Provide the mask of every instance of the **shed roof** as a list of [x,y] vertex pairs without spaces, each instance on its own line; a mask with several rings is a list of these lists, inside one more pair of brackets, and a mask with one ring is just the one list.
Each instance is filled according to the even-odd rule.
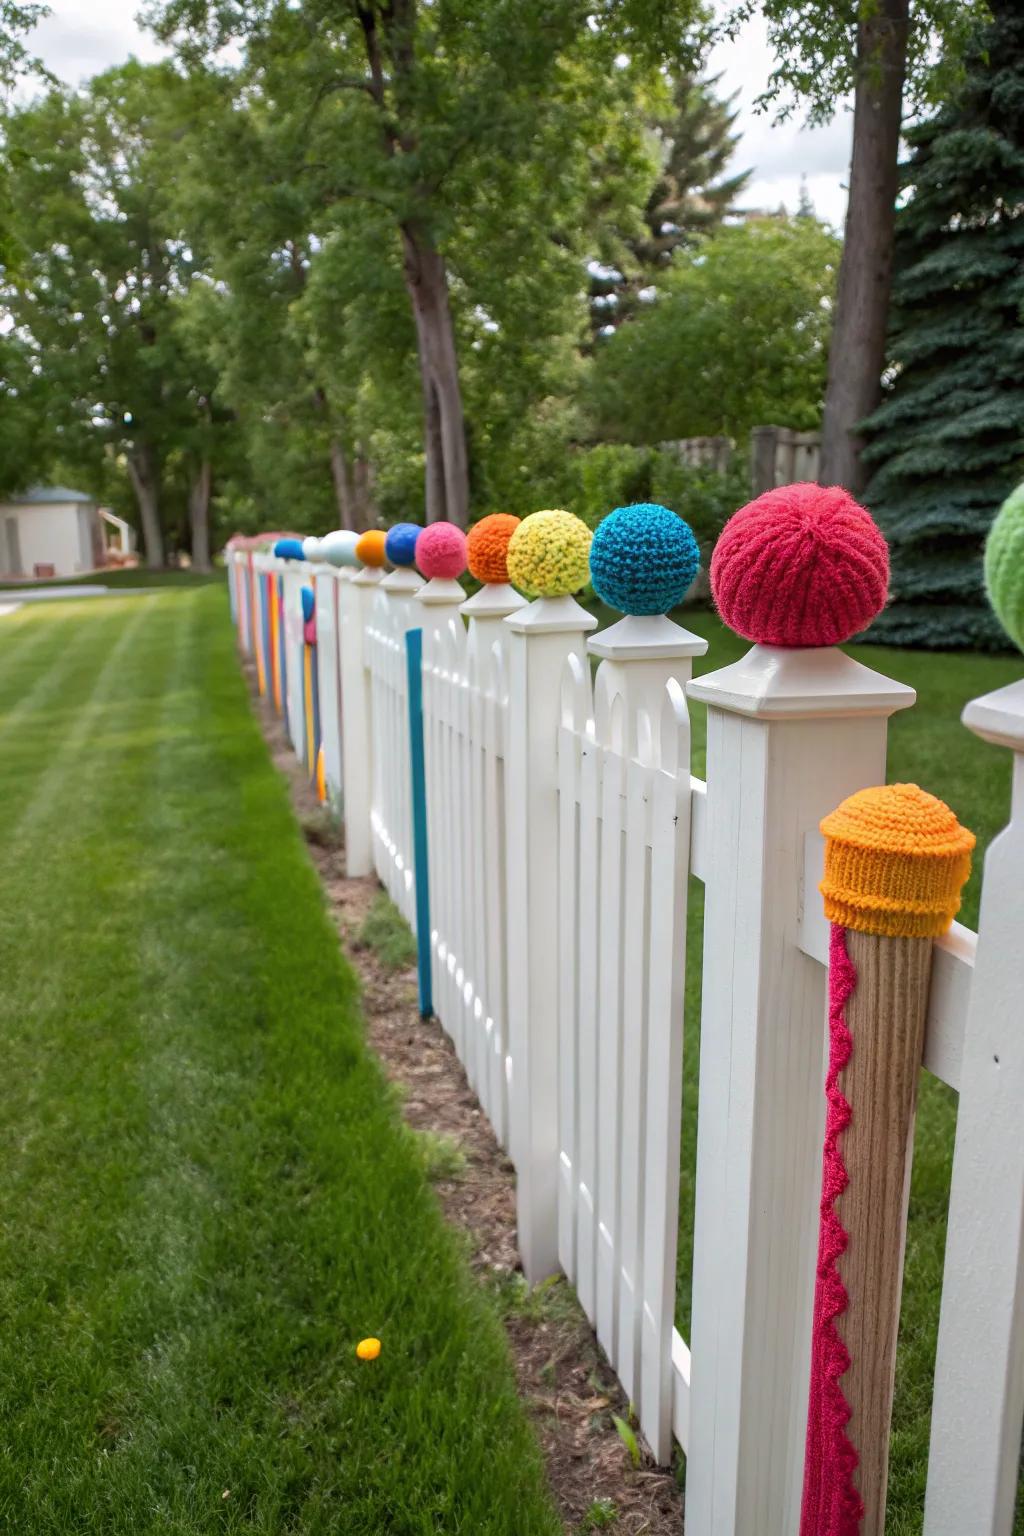
[[9,503],[37,505],[74,503],[93,504],[96,498],[84,492],[61,486],[51,487],[35,486],[22,493],[9,498]]

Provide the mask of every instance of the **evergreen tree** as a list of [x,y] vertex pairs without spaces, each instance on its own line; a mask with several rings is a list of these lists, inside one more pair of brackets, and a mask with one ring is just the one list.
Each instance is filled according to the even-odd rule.
[[992,22],[980,31],[970,51],[964,86],[954,101],[930,120],[908,131],[911,154],[902,174],[907,197],[898,214],[895,280],[889,334],[886,398],[865,424],[871,437],[866,459],[873,472],[865,497],[888,535],[893,551],[893,603],[872,628],[870,639],[937,647],[996,647],[1006,644],[983,596],[982,544],[995,512],[1024,469],[1024,14],[1016,0],[992,0]]
[[730,176],[724,175],[739,142],[739,135],[732,131],[738,113],[731,109],[735,96],[722,100],[714,93],[720,77],[703,80],[681,75],[673,87],[672,111],[654,122],[653,127],[663,155],[661,173],[647,200],[644,216],[645,234],[633,244],[633,253],[642,266],[651,270],[668,265],[676,248],[714,230],[732,210],[750,178],[749,169]]
[[638,290],[649,286],[671,263],[674,252],[718,228],[735,207],[752,173],[748,169],[727,177],[725,173],[740,140],[733,128],[737,114],[731,107],[735,97],[722,99],[715,95],[719,77],[700,79],[691,74],[682,74],[667,83],[663,105],[650,113],[647,126],[656,174],[636,227],[622,231],[605,229],[606,246],[589,269],[592,319],[595,330],[615,328],[638,310]]

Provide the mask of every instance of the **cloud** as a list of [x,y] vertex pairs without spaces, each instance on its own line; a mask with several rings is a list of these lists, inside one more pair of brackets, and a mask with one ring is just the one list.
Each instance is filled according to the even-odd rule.
[[852,121],[847,102],[841,103],[831,123],[811,129],[804,126],[799,108],[786,123],[776,123],[771,112],[755,113],[753,104],[766,87],[774,62],[763,17],[755,16],[732,41],[720,43],[708,57],[707,74],[721,76],[716,89],[724,96],[737,92],[734,108],[738,114],[734,130],[743,134],[731,167],[733,171],[750,168],[753,172],[744,201],[749,206],[776,208],[782,201],[793,212],[799,203],[801,178],[806,177],[808,189],[820,217],[840,226],[845,213]]
[[62,80],[73,84],[125,60],[130,54],[147,61],[162,57],[166,52],[150,34],[140,29],[134,19],[140,0],[51,0],[51,14],[37,25],[30,44],[49,69]]

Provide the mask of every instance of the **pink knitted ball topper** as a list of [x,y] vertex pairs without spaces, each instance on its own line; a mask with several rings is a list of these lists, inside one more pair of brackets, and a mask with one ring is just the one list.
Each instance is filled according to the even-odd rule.
[[865,629],[886,604],[890,563],[885,539],[870,515],[843,487],[798,483],[767,491],[731,516],[716,544],[710,567],[712,593],[722,620],[740,636],[760,644],[783,647],[814,647],[840,644]]
[[466,568],[466,534],[452,523],[436,522],[429,525],[420,533],[415,545],[415,563],[424,577],[457,578]]

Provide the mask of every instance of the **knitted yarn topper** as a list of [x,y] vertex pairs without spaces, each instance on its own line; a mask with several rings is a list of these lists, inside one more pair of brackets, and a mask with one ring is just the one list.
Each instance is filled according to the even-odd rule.
[[387,531],[385,543],[386,558],[396,567],[413,567],[417,541],[423,530],[417,525],[409,523],[399,523],[394,525]]
[[386,557],[386,536],[384,531],[374,529],[364,532],[360,537],[355,548],[355,553],[358,560],[365,566],[378,569],[384,565]]
[[725,526],[715,548],[710,567],[712,594],[723,621],[738,634],[754,643],[783,647],[818,647],[842,643],[866,628],[883,608],[887,598],[889,571],[888,549],[883,536],[866,509],[841,487],[799,483],[769,490],[736,512]]
[[277,540],[273,547],[273,553],[276,558],[301,561],[305,559],[303,548],[303,541],[292,537],[286,537]]
[[507,583],[509,579],[507,557],[509,542],[520,525],[520,519],[512,514],[496,513],[485,517],[471,527],[467,539],[467,562],[470,573],[480,582],[493,585]]
[[949,928],[959,908],[961,889],[969,874],[975,837],[942,801],[913,784],[895,784],[858,791],[820,822],[825,839],[825,873],[821,885],[826,919],[849,929],[883,935],[913,937],[939,936]]
[[466,535],[453,524],[445,522],[434,522],[423,529],[415,544],[415,561],[422,575],[427,578],[439,578],[456,579],[466,570]]
[[321,541],[321,558],[335,567],[353,567],[357,564],[356,549],[359,542],[359,535],[351,530],[335,530],[326,535]]
[[592,540],[589,559],[591,579],[596,595],[609,606],[630,615],[663,615],[681,602],[700,568],[700,551],[689,525],[672,511],[658,504],[641,503],[615,509],[599,523]]
[[1005,500],[991,527],[986,543],[984,565],[986,586],[991,606],[1007,634],[1020,649],[1024,650],[1024,482]]
[[309,562],[316,562],[320,560],[321,556],[321,542],[319,538],[312,536],[308,536],[302,540],[303,557]]
[[553,597],[570,595],[586,585],[589,578],[589,553],[593,535],[583,520],[563,510],[543,510],[524,518],[509,542],[507,557],[509,580],[529,597]]

